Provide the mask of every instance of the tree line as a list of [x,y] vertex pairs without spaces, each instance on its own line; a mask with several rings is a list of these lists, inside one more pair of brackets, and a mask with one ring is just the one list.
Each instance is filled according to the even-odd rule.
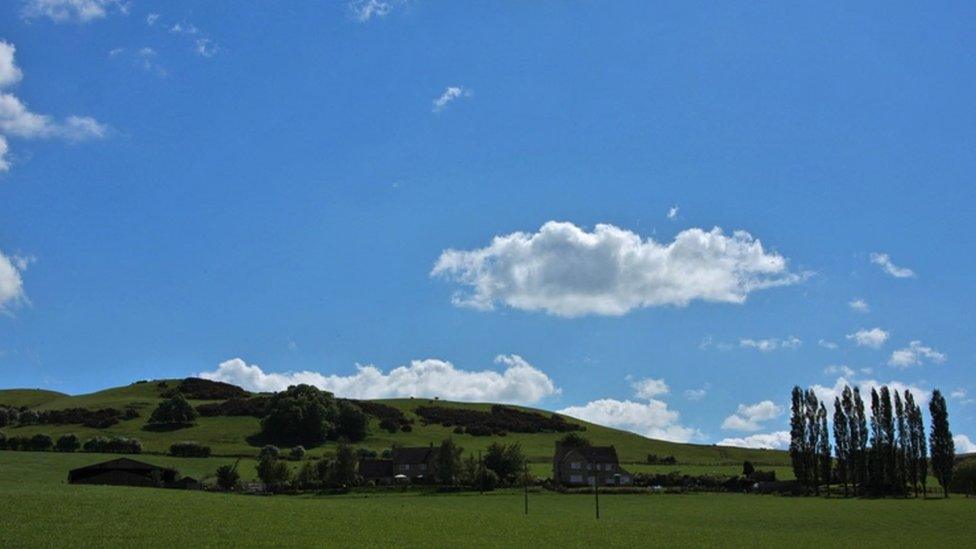
[[841,395],[834,398],[832,419],[833,446],[831,442],[826,403],[820,401],[812,389],[804,390],[797,386],[792,389],[789,451],[793,470],[798,482],[818,496],[824,485],[829,496],[831,484],[842,484],[845,497],[850,495],[883,497],[889,495],[906,496],[913,491],[915,496],[926,492],[929,468],[943,488],[944,497],[948,497],[948,488],[952,478],[955,452],[945,399],[939,390],[934,390],[929,402],[930,433],[927,439],[922,411],[910,391],[905,390],[903,395],[885,386],[871,389],[869,415],[859,388],[845,386]]

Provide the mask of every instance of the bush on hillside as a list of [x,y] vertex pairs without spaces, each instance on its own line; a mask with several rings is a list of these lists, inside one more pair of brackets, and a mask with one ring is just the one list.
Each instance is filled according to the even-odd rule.
[[558,443],[564,447],[575,448],[591,447],[591,442],[580,434],[575,432],[570,432],[559,439]]
[[287,462],[271,457],[266,457],[259,462],[257,466],[257,473],[259,478],[269,491],[273,492],[277,492],[281,491],[287,487],[291,478],[291,472]]
[[211,417],[216,416],[249,416],[260,418],[266,415],[269,399],[268,397],[260,396],[247,398],[234,398],[218,403],[203,404],[195,407],[201,416]]
[[358,442],[364,440],[368,433],[368,416],[355,404],[349,401],[342,400],[338,402],[338,414],[336,424],[336,435],[343,438],[351,442]]
[[52,424],[57,425],[78,424],[93,428],[106,428],[118,423],[120,418],[124,415],[123,411],[112,408],[104,408],[93,410],[78,407],[66,409],[37,412],[36,424]]
[[183,395],[179,393],[160,403],[150,416],[149,423],[157,425],[172,425],[176,426],[189,425],[198,417],[196,410],[192,407]]
[[29,449],[35,451],[50,451],[54,444],[53,438],[48,435],[40,433],[32,436],[29,440]]
[[184,441],[171,444],[169,451],[172,456],[181,457],[209,457],[211,454],[211,447],[191,441]]
[[15,408],[8,407],[0,405],[0,427],[3,427],[15,425],[18,421],[19,415],[19,411]]
[[656,454],[648,454],[646,461],[648,464],[671,465],[678,463],[674,456],[659,456]]
[[952,492],[968,494],[971,495],[976,494],[976,459],[964,459],[959,461],[955,464],[949,488]]
[[38,423],[39,419],[39,415],[36,411],[28,409],[22,409],[19,413],[19,415],[17,423],[20,425],[34,425]]
[[79,438],[74,434],[66,434],[59,437],[55,446],[55,449],[60,452],[76,452],[81,446]]
[[262,447],[259,453],[259,459],[264,459],[269,457],[274,458],[278,458],[280,455],[280,450],[277,446],[271,445],[266,445]]
[[139,454],[143,451],[141,443],[138,439],[123,437],[112,437],[108,438],[99,436],[88,440],[84,443],[83,448],[84,452],[100,453]]
[[[249,397],[249,393],[240,387],[224,382],[190,377],[182,380],[174,390],[182,394],[187,398],[194,400],[220,400]],[[176,396],[174,394],[165,396]]]
[[378,419],[380,428],[391,433],[394,433],[411,425],[413,420],[408,418],[399,408],[376,402],[359,400],[347,400],[354,404],[367,414]]
[[570,422],[557,414],[545,415],[540,413],[523,411],[507,406],[493,405],[489,412],[464,408],[457,408],[432,405],[425,405],[416,407],[415,412],[428,424],[439,424],[445,426],[462,426],[466,434],[477,436],[503,435],[508,432],[525,433],[558,433],[584,430],[582,426]]
[[293,460],[300,461],[306,456],[306,450],[303,446],[299,445],[290,449],[289,454],[289,458]]
[[224,490],[230,491],[235,489],[240,484],[240,476],[236,469],[236,466],[226,465],[222,465],[216,469],[216,480],[217,486]]
[[6,445],[7,439],[6,435],[1,431],[0,432],[0,450],[6,449]]
[[338,414],[338,408],[332,394],[326,391],[322,391],[310,385],[301,384],[288,387],[285,391],[274,394],[270,399],[267,414],[262,420],[262,434],[267,440],[289,445],[296,444],[314,447],[324,442],[334,433]]

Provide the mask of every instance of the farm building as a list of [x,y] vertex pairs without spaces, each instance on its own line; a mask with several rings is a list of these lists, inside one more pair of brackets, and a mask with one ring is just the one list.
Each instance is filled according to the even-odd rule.
[[437,450],[432,445],[425,447],[397,447],[392,450],[391,459],[383,459],[367,458],[359,461],[359,473],[364,479],[385,482],[390,481],[396,476],[401,475],[415,481],[422,481],[433,478],[435,474]]
[[365,479],[380,482],[388,482],[392,480],[394,476],[394,463],[392,459],[365,458],[360,460],[359,465],[359,474]]
[[566,446],[557,441],[553,461],[553,480],[560,485],[592,485],[595,481],[603,485],[628,485],[633,483],[633,476],[620,466],[618,457],[614,446]]
[[72,484],[88,484],[176,488],[191,489],[197,489],[201,487],[199,482],[189,477],[180,478],[177,470],[153,465],[128,458],[119,458],[71,470],[68,476],[68,482]]

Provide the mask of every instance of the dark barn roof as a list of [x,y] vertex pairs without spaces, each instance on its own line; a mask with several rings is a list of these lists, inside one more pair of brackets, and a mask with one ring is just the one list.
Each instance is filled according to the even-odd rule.
[[118,458],[71,470],[68,476],[69,483],[84,482],[97,483],[120,484],[138,484],[137,479],[147,480],[153,478],[154,473],[162,480],[173,481],[179,473],[174,469],[162,467],[127,458]]
[[367,479],[390,478],[394,477],[394,461],[387,459],[364,458],[359,463],[359,471],[360,475]]
[[563,446],[557,442],[555,458],[556,462],[561,462],[570,451],[575,451],[590,463],[620,463],[614,446]]
[[428,447],[404,447],[394,448],[392,452],[392,458],[395,463],[426,463],[432,459],[434,455],[434,448],[430,446]]

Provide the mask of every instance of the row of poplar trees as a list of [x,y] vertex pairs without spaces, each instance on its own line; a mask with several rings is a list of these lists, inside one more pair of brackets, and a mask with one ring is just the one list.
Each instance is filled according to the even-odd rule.
[[828,493],[831,483],[843,484],[844,496],[853,494],[865,496],[907,495],[912,488],[917,498],[920,484],[924,494],[930,465],[947,498],[954,463],[955,451],[948,420],[946,401],[939,390],[933,391],[929,404],[931,429],[927,444],[922,412],[910,391],[904,391],[904,397],[886,386],[870,391],[870,419],[858,388],[845,387],[840,397],[835,397],[832,421],[835,457],[832,453],[826,404],[820,401],[812,389],[804,391],[796,385],[792,391],[790,452],[794,473],[800,484],[819,495],[821,486],[826,484]]

